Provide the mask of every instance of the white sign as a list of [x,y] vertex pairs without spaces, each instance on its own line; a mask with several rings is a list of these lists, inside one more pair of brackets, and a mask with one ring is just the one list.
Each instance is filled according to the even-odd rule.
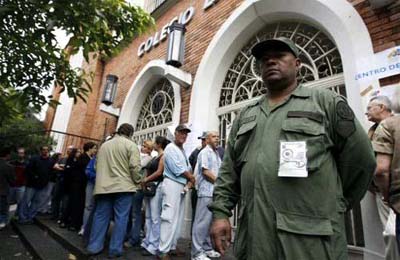
[[359,59],[357,66],[359,72],[355,76],[355,80],[359,82],[363,82],[375,80],[395,75],[400,74],[400,46],[398,46],[393,48],[380,52],[368,58],[363,58]]
[[[188,24],[192,19],[195,13],[195,7],[190,7],[187,9],[178,16],[174,17],[169,23],[165,24],[159,32],[156,32],[154,36],[149,37],[146,41],[141,43],[138,49],[137,53],[138,57],[142,57],[146,52],[149,52],[161,42],[165,41],[169,34],[169,28],[175,21],[184,25]],[[204,0],[204,4],[203,9],[206,10],[214,6],[219,0]]]

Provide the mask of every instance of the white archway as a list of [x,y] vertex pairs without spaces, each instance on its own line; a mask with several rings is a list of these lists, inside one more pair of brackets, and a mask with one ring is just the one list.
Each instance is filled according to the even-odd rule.
[[[194,130],[200,132],[204,130],[218,129],[219,123],[216,111],[219,105],[221,87],[229,68],[237,54],[248,41],[267,24],[280,21],[300,21],[308,23],[319,29],[331,38],[336,45],[341,56],[348,100],[356,115],[361,122],[366,123],[362,98],[359,93],[363,90],[356,81],[354,76],[357,71],[357,59],[374,55],[372,43],[368,30],[361,17],[350,3],[346,0],[282,0],[278,1],[268,0],[245,0],[231,15],[224,23],[214,37],[208,47],[200,64],[194,81],[189,114],[189,121],[192,125]],[[373,226],[379,224],[377,216],[372,216],[376,208],[372,198],[367,195],[362,204],[363,222],[370,226],[364,229],[366,247],[363,251],[365,259],[374,259],[383,251],[376,238],[376,234],[380,232]]]
[[218,118],[215,112],[218,107],[218,103],[221,86],[227,71],[235,56],[248,41],[254,35],[266,25],[277,21],[298,20],[310,23],[323,31],[332,38],[338,48],[342,58],[348,100],[360,120],[364,121],[363,107],[360,95],[361,90],[354,78],[357,68],[356,59],[373,55],[373,49],[369,33],[362,19],[352,5],[345,0],[285,0],[277,1],[255,0],[245,0],[232,14],[221,27],[212,40],[200,64],[194,81],[190,107],[189,120],[194,129],[218,129]]
[[156,82],[162,78],[166,78],[170,81],[174,91],[174,102],[175,106],[173,112],[172,125],[177,125],[179,122],[181,107],[181,103],[180,88],[191,85],[192,79],[191,75],[171,66],[165,64],[165,61],[161,60],[152,60],[146,65],[138,75],[131,87],[124,101],[118,123],[119,126],[123,123],[129,123],[135,126],[142,106],[147,96]]

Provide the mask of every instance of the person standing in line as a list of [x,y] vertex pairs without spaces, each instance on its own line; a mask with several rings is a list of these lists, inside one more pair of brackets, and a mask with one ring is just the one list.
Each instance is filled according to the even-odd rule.
[[142,187],[143,191],[146,187],[146,184],[153,183],[156,187],[155,194],[150,197],[145,196],[146,216],[146,236],[142,242],[141,247],[143,248],[142,253],[143,256],[157,255],[159,246],[160,238],[160,224],[161,220],[160,217],[161,213],[162,197],[161,184],[163,180],[164,162],[164,151],[166,147],[170,142],[166,138],[158,135],[155,139],[154,148],[157,152],[158,156],[152,159],[146,167],[146,176],[142,183]]
[[117,133],[113,138],[103,144],[100,148],[97,155],[96,171],[97,171],[94,193],[96,202],[91,230],[87,249],[88,253],[92,255],[99,254],[103,250],[106,233],[112,216],[114,215],[114,225],[109,246],[109,257],[114,258],[122,256],[124,238],[126,233],[128,220],[134,193],[138,190],[142,177],[140,174],[140,158],[138,146],[131,140],[134,130],[132,125],[124,123],[118,128]]
[[[368,135],[371,141],[378,126],[382,121],[392,116],[393,116],[392,109],[392,105],[388,97],[384,96],[377,96],[370,100],[367,106],[367,110],[366,115],[369,121],[373,122],[375,124],[368,130]],[[370,190],[374,195],[380,219],[382,224],[383,230],[385,230],[387,224],[391,209],[387,204],[382,198],[382,194],[376,186],[375,181],[371,185]],[[384,233],[383,236],[385,244],[385,260],[393,260],[400,259],[399,249],[397,244],[396,237],[389,234]]]
[[83,153],[77,158],[75,166],[71,170],[68,177],[69,185],[69,198],[67,204],[65,216],[70,219],[67,221],[69,230],[76,232],[78,232],[81,228],[83,220],[83,216],[85,205],[85,194],[87,179],[85,171],[88,164],[92,157],[96,154],[97,150],[97,145],[93,142],[86,142],[83,147]]
[[32,158],[29,162],[26,168],[26,187],[25,191],[18,214],[19,220],[18,218],[19,223],[24,224],[29,224],[33,223],[33,219],[37,214],[39,209],[43,204],[45,195],[46,187],[48,183],[50,174],[53,170],[55,163],[49,156],[49,146],[42,146],[40,149],[40,155]]
[[363,198],[370,184],[376,164],[371,144],[366,133],[344,98],[330,90],[321,88],[308,88],[298,84],[297,77],[301,65],[300,52],[293,41],[284,36],[259,42],[250,50],[259,66],[259,71],[267,93],[243,110],[235,119],[230,132],[226,151],[213,194],[213,202],[208,206],[214,215],[211,233],[215,247],[223,256],[231,241],[231,226],[229,219],[235,206],[239,203],[238,229],[235,235],[234,252],[237,259],[245,259],[326,260],[330,259],[341,260],[347,259],[347,243],[344,222],[344,212],[350,209]]
[[376,151],[377,167],[375,174],[375,182],[383,196],[382,199],[393,209],[396,214],[396,234],[398,247],[400,243],[400,115],[395,115],[397,116],[388,117],[380,123],[376,129],[372,139],[372,143],[375,153]]
[[[132,207],[131,214],[131,227],[129,232],[128,241],[124,242],[124,246],[128,248],[133,247],[136,249],[140,249],[140,243],[141,245],[140,237],[142,226],[143,219],[142,216],[142,211],[143,201],[144,195],[141,187],[137,191],[133,197]],[[145,140],[141,148],[141,174],[144,178],[145,172],[145,168],[152,158],[151,153],[153,149],[153,142],[150,140]]]
[[219,132],[211,131],[208,132],[206,137],[207,145],[198,155],[197,167],[198,171],[196,181],[198,188],[198,199],[195,218],[194,220],[192,234],[192,246],[191,255],[193,260],[208,260],[211,258],[221,257],[219,253],[213,250],[209,232],[212,220],[212,213],[207,207],[212,201],[212,196],[214,188],[214,184],[218,176],[219,169],[221,165],[221,160],[217,149],[219,142]]
[[80,236],[83,236],[88,229],[87,228],[89,221],[89,219],[91,215],[95,205],[95,200],[93,194],[95,184],[96,176],[96,167],[95,169],[96,161],[96,155],[93,155],[93,156],[87,166],[85,171],[87,179],[87,182],[85,196],[85,206],[83,220],[83,224],[81,229],[79,233]]
[[[195,179],[197,179],[196,173],[197,175],[196,167],[198,156],[201,151],[206,147],[207,143],[206,139],[207,135],[207,131],[204,131],[201,136],[198,137],[199,141],[200,139],[202,144],[194,149],[189,157],[189,160]],[[198,198],[197,191],[197,183],[190,191],[191,200],[192,214],[191,231],[192,233],[196,209],[197,202]]]
[[191,167],[184,150],[183,149],[183,145],[186,141],[188,135],[191,131],[186,125],[182,124],[176,127],[174,134],[175,138],[174,142],[169,144],[166,148],[164,154],[164,178],[162,184],[162,202],[161,223],[160,232],[159,257],[164,260],[170,259],[170,255],[181,256],[186,255],[176,247],[181,225],[183,221],[184,203],[184,199],[186,192],[184,188],[188,182],[194,187],[195,181]]
[[25,174],[27,164],[28,162],[26,158],[25,149],[21,147],[17,149],[17,159],[10,162],[10,164],[14,166],[15,168],[15,175],[16,179],[14,184],[10,187],[9,199],[13,204],[13,202],[17,203],[17,208],[14,216],[18,216],[18,213],[23,196],[25,191],[26,179],[26,172]]
[[0,230],[6,227],[8,223],[9,207],[8,198],[10,186],[14,184],[15,180],[15,167],[8,163],[10,158],[11,148],[7,147],[1,147],[0,150]]
[[52,214],[52,219],[57,221],[58,224],[60,224],[62,220],[63,216],[62,215],[66,208],[67,200],[67,196],[65,196],[65,188],[64,179],[65,167],[67,163],[68,158],[74,148],[74,145],[68,145],[66,152],[66,156],[61,158],[55,165],[54,167],[56,175],[56,180],[55,185],[53,191],[51,204]]

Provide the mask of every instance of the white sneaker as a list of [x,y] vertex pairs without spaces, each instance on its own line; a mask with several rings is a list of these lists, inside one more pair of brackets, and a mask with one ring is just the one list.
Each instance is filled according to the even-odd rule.
[[221,257],[220,253],[218,253],[218,252],[214,250],[209,250],[211,251],[206,251],[205,253],[207,257],[212,258],[217,258]]
[[198,255],[197,256],[192,258],[192,260],[212,260],[209,258],[204,254],[200,254]]
[[84,232],[84,230],[82,227],[81,229],[78,233],[79,236],[83,236]]
[[5,228],[6,224],[4,223],[0,223],[0,229],[1,229]]

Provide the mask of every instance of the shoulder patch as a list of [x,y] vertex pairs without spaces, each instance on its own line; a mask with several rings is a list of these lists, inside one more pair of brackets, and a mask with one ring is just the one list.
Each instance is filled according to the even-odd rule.
[[355,117],[353,112],[351,108],[349,106],[345,101],[339,101],[336,105],[336,112],[339,117],[346,120],[354,120]]
[[341,100],[336,103],[336,116],[337,114],[336,121],[336,130],[337,134],[343,138],[347,138],[349,137],[355,132],[356,128],[355,123],[354,121],[355,117],[354,113],[350,107],[345,101]]

